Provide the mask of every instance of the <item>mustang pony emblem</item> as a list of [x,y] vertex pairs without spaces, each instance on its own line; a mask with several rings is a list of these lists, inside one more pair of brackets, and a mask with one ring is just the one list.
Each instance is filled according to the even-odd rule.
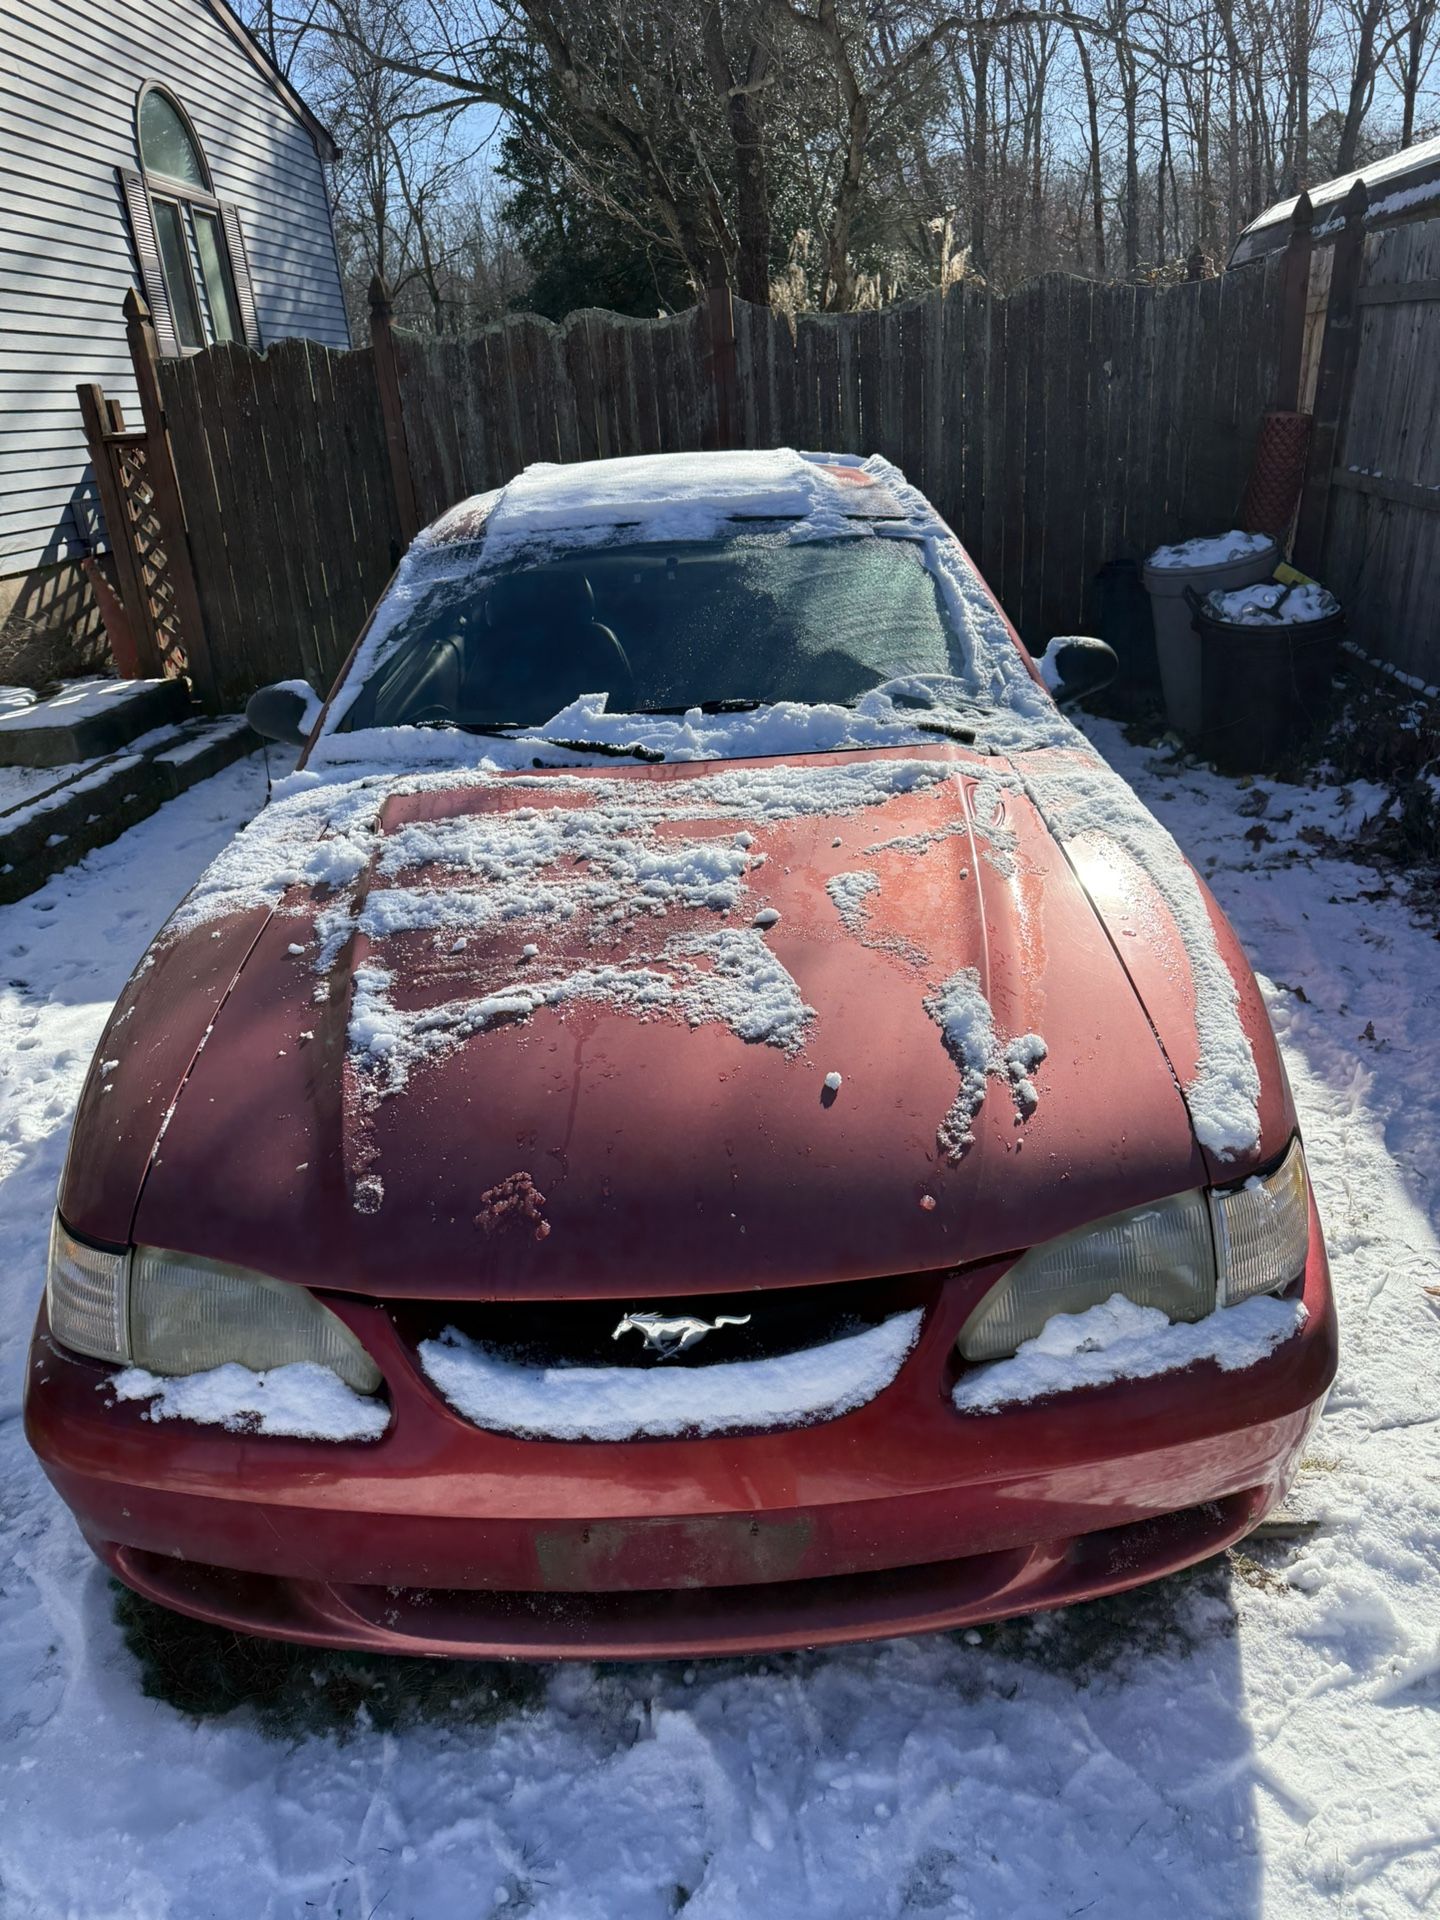
[[613,1330],[612,1340],[632,1329],[641,1333],[646,1348],[655,1351],[661,1359],[666,1359],[688,1350],[718,1328],[726,1326],[742,1326],[749,1323],[751,1316],[719,1316],[712,1323],[690,1316],[669,1316],[652,1312],[626,1313]]

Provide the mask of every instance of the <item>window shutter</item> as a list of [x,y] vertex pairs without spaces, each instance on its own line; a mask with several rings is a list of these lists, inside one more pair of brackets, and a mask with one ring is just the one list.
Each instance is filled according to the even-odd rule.
[[260,350],[263,345],[253,288],[247,261],[238,210],[233,203],[221,202],[220,210],[230,257],[231,267],[245,341],[252,349]]
[[142,282],[142,290],[150,310],[159,352],[167,356],[177,356],[179,351],[168,294],[165,286],[149,203],[142,177],[133,170],[116,168],[128,216],[134,249]]

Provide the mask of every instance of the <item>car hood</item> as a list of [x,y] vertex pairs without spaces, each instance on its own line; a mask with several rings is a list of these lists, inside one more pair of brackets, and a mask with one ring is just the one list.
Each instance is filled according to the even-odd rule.
[[1183,944],[1142,881],[1090,846],[1084,883],[1011,763],[942,743],[932,749],[836,755],[796,762],[639,766],[372,785],[361,831],[330,825],[273,913],[221,892],[219,913],[183,915],[122,999],[83,1104],[61,1206],[76,1229],[207,1255],[310,1284],[388,1297],[659,1297],[938,1270],[1004,1252],[1208,1178],[1179,1087],[1198,1044]]

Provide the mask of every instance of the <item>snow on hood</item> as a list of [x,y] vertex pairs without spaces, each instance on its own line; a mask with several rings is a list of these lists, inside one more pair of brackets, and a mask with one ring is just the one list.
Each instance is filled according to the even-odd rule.
[[857,936],[863,932],[869,917],[869,898],[879,887],[878,876],[871,870],[856,870],[833,875],[827,883],[826,889],[847,931]]
[[1002,1044],[996,1035],[993,1012],[982,990],[978,969],[969,966],[955,974],[925,1000],[926,1010],[941,1030],[943,1044],[962,1074],[960,1090],[937,1131],[938,1142],[951,1160],[958,1160],[974,1141],[974,1122],[986,1095],[988,1075],[1008,1080],[1020,1119],[1029,1118],[1040,1102],[1031,1076],[1047,1057],[1047,1045],[1039,1035],[1030,1032]]
[[[888,755],[869,760],[764,762],[671,780],[487,771],[293,784],[214,864],[171,924],[177,933],[304,888],[285,908],[314,914],[316,998],[328,998],[328,977],[352,936],[363,935],[370,951],[353,978],[349,1047],[363,1088],[374,1097],[401,1090],[417,1063],[439,1057],[496,1024],[527,1020],[542,1007],[597,1000],[643,1017],[722,1022],[741,1039],[794,1051],[810,1031],[815,1012],[774,950],[753,889],[765,866],[750,829],[804,818],[861,813],[957,777],[951,761]],[[953,833],[974,831],[980,852],[1005,876],[1015,870],[1015,836],[1002,807],[1004,795],[1026,792],[1062,845],[1092,837],[1117,845],[1147,873],[1172,917],[1193,974],[1198,1059],[1183,1088],[1198,1140],[1223,1160],[1254,1147],[1259,1135],[1259,1073],[1240,1013],[1239,994],[1197,882],[1172,839],[1089,747],[1071,732],[1072,751],[1018,754],[1010,764],[967,762],[974,798],[927,832],[877,840],[867,852],[918,852]],[[964,1153],[990,1077],[1007,1081],[1021,1119],[1035,1110],[1034,1071],[1057,1036],[998,1034],[977,973],[965,969],[929,983],[926,1006],[962,1076],[954,1105],[938,1126],[947,1157]],[[386,946],[420,933],[461,949],[469,939],[516,929],[511,975],[477,995],[404,1011]],[[561,969],[540,960],[533,933],[582,924],[628,932],[614,961],[592,951]],[[828,891],[843,925],[861,941],[875,880],[869,867],[832,877]],[[395,803],[437,795],[455,803],[435,818],[380,819]],[[703,909],[728,925],[664,928],[666,917]]]
[[[727,917],[742,907],[768,856],[755,850],[752,826],[857,813],[954,778],[947,761],[888,759],[839,764],[750,766],[674,781],[561,779],[535,782],[534,806],[490,806],[393,826],[372,858],[375,878],[356,913],[352,899],[326,909],[317,920],[317,972],[327,974],[343,946],[357,930],[374,948],[411,933],[442,933],[458,943],[511,926],[529,931],[585,925],[587,955],[607,928],[627,928],[624,958],[607,964],[591,958],[558,974],[537,972],[534,955],[519,951],[514,977],[481,997],[403,1012],[395,1004],[396,977],[384,964],[364,964],[354,975],[350,1049],[368,1092],[389,1094],[407,1085],[413,1065],[451,1050],[499,1021],[525,1020],[541,1007],[594,1000],[647,1017],[667,1015],[694,1025],[720,1020],[741,1040],[795,1050],[815,1014],[767,940],[780,915],[752,901],[749,925],[646,935],[650,924],[692,908]],[[511,798],[516,781],[494,775],[474,797]],[[358,845],[335,864],[345,874],[366,849]],[[677,833],[675,828],[703,821],[711,830],[705,835]],[[729,819],[739,831],[714,833]],[[460,883],[436,885],[437,873]]]
[[366,1073],[369,1089],[392,1093],[407,1085],[413,1066],[449,1051],[498,1022],[527,1019],[540,1009],[585,1000],[598,1002],[645,1017],[669,1013],[694,1026],[717,1020],[743,1042],[772,1044],[790,1053],[798,1047],[815,1012],[802,998],[794,978],[756,932],[726,928],[709,935],[679,935],[666,940],[651,959],[642,964],[580,967],[548,981],[521,981],[480,998],[407,1012],[398,1009],[392,997],[396,977],[382,966],[356,969],[350,1031],[352,1056]]
[[774,1357],[685,1367],[634,1367],[528,1366],[509,1361],[451,1327],[439,1339],[422,1342],[418,1351],[426,1374],[457,1413],[481,1427],[524,1437],[610,1441],[800,1427],[834,1419],[871,1401],[894,1380],[917,1339],[923,1316],[919,1309],[893,1315],[878,1326],[812,1348]]
[[[277,786],[277,796],[212,863],[170,922],[167,934],[183,933],[230,913],[279,902],[290,887],[325,888],[339,896],[375,862],[386,879],[423,867],[450,868],[475,879],[474,891],[395,890],[368,906],[364,930],[376,935],[426,928],[477,929],[500,921],[569,916],[579,909],[615,917],[680,904],[730,908],[739,903],[746,874],[764,863],[751,849],[751,826],[866,810],[955,777],[949,760],[889,757],[872,761],[761,762],[654,787],[643,781],[587,781],[582,774],[507,773],[494,767],[388,776],[372,773],[331,784],[298,775]],[[398,825],[376,845],[383,812],[393,803],[430,796],[454,797],[458,810],[441,818]],[[730,820],[737,830],[727,839],[662,837],[659,830],[676,824]],[[333,938],[322,947],[321,971],[335,952],[336,905],[321,918]],[[516,794],[532,797],[534,805],[513,807]]]
[[1145,872],[1165,903],[1184,948],[1192,975],[1199,1054],[1195,1070],[1185,1083],[1184,1092],[1197,1139],[1223,1161],[1254,1148],[1260,1137],[1260,1079],[1252,1045],[1241,1017],[1238,985],[1219,947],[1213,923],[1197,879],[1172,837],[1138,800],[1131,787],[1088,747],[1084,754],[1035,754],[1017,763],[1021,780],[1053,833],[1066,846],[1091,835],[1119,846]]
[[[298,1279],[339,1259],[357,1292],[517,1297],[562,1278],[580,1294],[649,1285],[701,1295],[743,1263],[759,1286],[917,1270],[1018,1245],[1042,1210],[1058,1231],[1080,1223],[1071,1206],[1113,1211],[1203,1175],[1168,1060],[1092,905],[1012,767],[939,740],[926,749],[775,762],[418,775],[305,785],[274,805],[217,861],[162,940],[162,961],[243,939],[232,987],[188,1078],[145,1180],[136,1231],[160,1244],[190,1232],[196,1248]],[[545,1234],[487,1231],[483,1194],[522,1175],[547,1194]],[[115,1035],[105,1107],[118,1113],[168,1008],[153,1003]],[[971,1071],[970,1034],[946,1018],[964,974],[975,998],[973,1068],[986,1089],[960,1169],[946,1122]],[[1097,1100],[1132,1142],[1122,1162],[1093,1124]],[[236,1098],[256,1120],[237,1149]],[[223,1183],[206,1179],[219,1154],[231,1156]]]

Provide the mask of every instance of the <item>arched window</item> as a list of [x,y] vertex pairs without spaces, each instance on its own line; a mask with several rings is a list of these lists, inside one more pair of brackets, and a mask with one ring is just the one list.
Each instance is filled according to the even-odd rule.
[[146,293],[162,352],[186,353],[218,341],[245,340],[258,347],[260,340],[237,210],[219,200],[199,138],[179,101],[159,86],[149,82],[140,89],[136,112],[136,138],[142,173],[119,170]]
[[160,175],[208,194],[211,184],[198,142],[176,103],[158,87],[152,86],[142,92],[138,114],[138,136],[141,159],[147,174]]

